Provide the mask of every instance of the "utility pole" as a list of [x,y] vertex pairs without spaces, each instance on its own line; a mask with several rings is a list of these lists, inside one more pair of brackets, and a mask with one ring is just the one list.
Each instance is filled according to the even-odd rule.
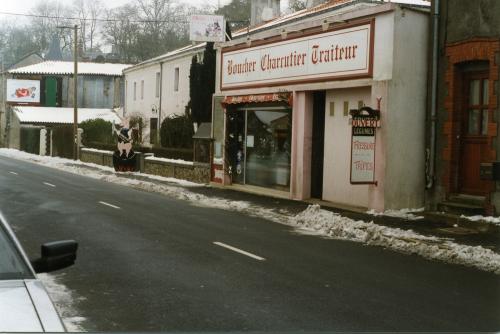
[[79,149],[78,126],[78,108],[77,103],[78,93],[77,89],[78,73],[78,26],[74,24],[73,30],[74,28],[74,73],[73,75],[74,93],[73,101],[74,115],[73,133],[74,137],[74,155],[73,153],[74,160],[79,160]]
[[74,59],[73,87],[74,92],[73,93],[73,106],[74,110],[73,125],[73,156],[74,160],[79,160],[79,152],[78,129],[78,108],[77,104],[78,94],[77,90],[78,70],[78,25],[72,26],[59,26],[56,28],[65,29],[74,29],[74,49],[73,53]]

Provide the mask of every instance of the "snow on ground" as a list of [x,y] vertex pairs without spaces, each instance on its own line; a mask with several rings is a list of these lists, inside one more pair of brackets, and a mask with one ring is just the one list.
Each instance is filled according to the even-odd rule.
[[383,212],[378,212],[373,209],[365,213],[375,216],[386,216],[405,219],[406,220],[417,220],[424,219],[424,217],[415,215],[412,213],[423,212],[425,208],[412,209],[404,208],[406,209],[396,210],[387,210]]
[[474,222],[479,221],[480,221],[491,223],[500,226],[500,217],[485,216],[479,215],[473,216],[469,216],[461,215],[460,219],[461,218],[466,219]]
[[[104,174],[115,173],[113,168],[96,164],[55,157],[33,155],[28,153],[13,149],[0,148],[0,155],[8,157],[22,160],[37,163],[45,166],[79,174],[83,173],[87,176],[99,179],[102,179]],[[167,182],[186,187],[199,187],[204,185],[188,181],[174,178],[139,173],[133,172],[120,174],[125,174],[136,175],[145,178]],[[99,173],[99,171],[88,171],[87,167],[91,167],[94,169],[100,170],[108,173]]]
[[37,274],[38,278],[41,280],[49,294],[61,317],[68,332],[81,332],[85,331],[81,323],[86,322],[86,318],[79,316],[74,305],[85,298],[78,296],[64,285],[60,283],[60,279],[64,274],[55,275],[49,274]]
[[[112,168],[65,159],[37,156],[14,150],[0,149],[0,155],[8,156],[19,159],[35,162],[47,166],[90,177],[139,189],[158,193],[182,200],[187,200],[193,205],[235,211],[262,218],[278,223],[295,227],[297,233],[321,235],[327,237],[358,242],[370,245],[382,246],[392,250],[409,254],[416,254],[430,259],[470,266],[483,270],[500,274],[500,255],[488,249],[478,246],[470,246],[458,244],[447,239],[423,236],[413,231],[377,225],[372,222],[356,221],[332,212],[322,209],[317,205],[311,205],[304,211],[295,216],[281,211],[279,212],[243,201],[236,201],[194,193],[184,186],[186,181],[168,179],[172,185],[121,177]],[[401,217],[408,219],[412,216],[410,210],[395,211],[393,216]],[[150,177],[148,178],[163,180],[168,178]],[[143,178],[146,174],[137,174]],[[189,182],[190,186],[197,185]],[[418,209],[411,212],[422,211]],[[94,167],[90,169],[84,166]]]
[[185,165],[193,165],[195,164],[191,161],[187,161],[180,159],[172,159],[156,157],[146,157],[145,159],[147,160],[163,162],[178,164]]
[[500,274],[500,255],[488,249],[478,246],[468,246],[455,243],[447,239],[423,236],[410,230],[405,230],[377,225],[372,222],[356,221],[322,209],[317,205],[311,205],[305,210],[289,220],[297,227],[315,231],[322,235],[338,239],[355,241],[370,245],[382,246],[397,251],[409,254],[416,254],[426,258],[475,267],[479,269]]

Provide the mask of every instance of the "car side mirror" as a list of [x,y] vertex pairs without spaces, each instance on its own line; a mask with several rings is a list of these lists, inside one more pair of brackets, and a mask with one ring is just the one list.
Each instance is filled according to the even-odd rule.
[[68,267],[75,263],[78,244],[75,240],[65,240],[63,241],[59,241],[46,243],[41,246],[41,258],[31,261],[32,266],[36,273],[45,273],[54,271]]

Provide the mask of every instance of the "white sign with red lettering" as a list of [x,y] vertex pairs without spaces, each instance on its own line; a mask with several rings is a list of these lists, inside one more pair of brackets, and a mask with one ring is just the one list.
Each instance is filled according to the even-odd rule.
[[266,45],[248,48],[241,50],[222,53],[222,68],[221,89],[227,89],[254,86],[297,82],[321,79],[330,79],[347,76],[361,76],[370,74],[371,42],[371,23],[358,26]]
[[375,139],[374,128],[355,128],[362,131],[366,129],[373,131],[373,135],[354,135],[353,133],[352,140],[351,173],[351,183],[374,183],[375,177]]

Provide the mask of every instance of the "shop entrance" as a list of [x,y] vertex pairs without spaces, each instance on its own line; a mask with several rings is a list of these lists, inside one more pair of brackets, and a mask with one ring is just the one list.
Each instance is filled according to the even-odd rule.
[[311,171],[311,197],[314,198],[322,199],[323,195],[323,176],[324,154],[325,112],[325,105],[326,91],[315,91],[313,94],[313,109],[312,142]]
[[245,158],[244,154],[245,148],[245,123],[246,113],[238,110],[230,110],[227,114],[227,153],[229,165],[229,171],[233,183],[244,184],[245,166],[244,160]]
[[231,178],[233,183],[259,186],[284,191],[290,191],[291,147],[292,114],[290,108],[271,105],[247,105],[227,112],[227,154]]
[[[489,95],[488,88],[489,84],[488,75],[488,71],[476,70],[478,64],[474,67],[463,72],[463,80],[462,99],[461,104],[462,108],[461,112],[462,116],[461,132],[459,137],[460,149],[460,156],[458,184],[459,192],[464,194],[479,195],[483,195],[487,193],[488,189],[488,182],[480,179],[480,162],[488,162],[488,122],[491,115],[489,115]],[[482,65],[487,67],[488,63]]]

